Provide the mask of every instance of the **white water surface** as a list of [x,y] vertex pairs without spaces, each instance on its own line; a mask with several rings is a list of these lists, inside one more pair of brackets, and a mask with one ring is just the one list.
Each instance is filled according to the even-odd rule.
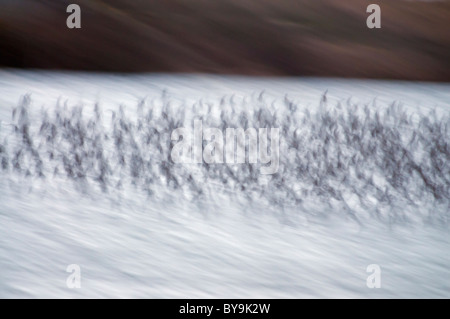
[[[339,206],[316,198],[306,199],[299,205],[278,206],[261,200],[247,201],[246,190],[226,192],[206,192],[207,196],[195,200],[179,191],[157,186],[151,197],[131,185],[105,192],[92,185],[76,185],[63,176],[48,176],[44,179],[7,170],[0,173],[0,298],[450,298],[450,237],[447,225],[449,198],[437,205],[427,197],[422,199],[416,208],[398,206],[393,209],[412,217],[406,221],[390,223],[374,218],[358,205],[359,222],[339,212]],[[225,96],[226,103],[249,106],[263,91],[264,99],[275,108],[281,107],[286,96],[300,106],[314,112],[325,91],[329,104],[350,102],[382,108],[394,102],[401,103],[407,111],[425,114],[434,109],[439,114],[448,116],[450,108],[450,84],[305,78],[258,78],[192,75],[119,75],[3,70],[0,74],[0,140],[11,134],[11,111],[25,94],[31,94],[30,123],[38,125],[40,108],[52,110],[59,100],[71,106],[84,105],[88,114],[96,102],[105,110],[116,110],[122,104],[126,112],[133,113],[140,99],[154,100],[156,106],[165,93],[174,104],[212,103],[217,106]],[[381,267],[381,289],[371,289],[366,286],[367,266],[375,263]],[[81,268],[81,289],[68,289],[66,266],[77,263]],[[439,219],[422,218],[428,214],[442,215]],[[349,206],[355,200],[347,193]]]

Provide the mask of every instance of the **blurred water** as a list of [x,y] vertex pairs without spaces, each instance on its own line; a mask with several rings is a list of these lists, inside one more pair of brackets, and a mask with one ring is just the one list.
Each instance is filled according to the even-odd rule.
[[[389,201],[396,207],[380,206],[369,196],[367,206],[357,205],[358,184],[346,188],[345,201],[357,214],[357,221],[345,212],[350,208],[329,197],[307,197],[297,204],[270,202],[258,197],[260,188],[239,191],[220,187],[220,180],[211,178],[199,185],[206,196],[186,196],[186,189],[175,190],[157,181],[151,195],[132,183],[126,171],[112,173],[111,178],[130,182],[104,192],[93,182],[74,182],[66,176],[45,172],[47,178],[41,178],[32,172],[30,177],[8,168],[0,173],[0,298],[70,297],[276,298],[329,297],[357,298],[402,297],[427,297],[449,298],[450,292],[448,213],[449,199],[446,194],[439,204],[427,193],[409,206],[396,194],[398,201]],[[9,140],[8,149],[23,142],[13,139],[11,111],[25,93],[31,93],[30,124],[36,133],[42,123],[41,106],[53,111],[58,99],[70,109],[77,105],[85,105],[84,117],[94,115],[93,105],[99,101],[106,118],[122,104],[127,115],[136,117],[136,104],[146,96],[148,102],[145,107],[159,107],[165,101],[190,110],[191,104],[210,103],[220,108],[222,100],[238,109],[256,107],[260,94],[273,109],[285,110],[285,95],[301,108],[316,111],[325,91],[328,104],[366,104],[375,109],[383,109],[395,101],[402,102],[406,111],[426,114],[434,108],[442,116],[449,116],[450,95],[449,84],[441,84],[302,78],[283,79],[181,75],[143,75],[137,76],[14,71],[7,70],[0,72],[0,140]],[[66,267],[71,264],[81,265],[82,289],[68,289]],[[366,266],[377,263],[382,269],[380,289],[368,289]],[[369,212],[377,208],[398,219],[377,219]],[[34,134],[34,147],[44,153],[44,141]],[[276,195],[281,200],[287,200],[283,193],[289,186],[287,181]],[[443,169],[448,178],[448,165],[444,161]],[[418,186],[411,184],[411,195]],[[52,168],[50,160],[43,165]]]

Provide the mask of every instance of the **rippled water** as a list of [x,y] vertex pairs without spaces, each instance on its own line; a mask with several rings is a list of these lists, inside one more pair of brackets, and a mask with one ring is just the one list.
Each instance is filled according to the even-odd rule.
[[[220,297],[224,298],[375,297],[450,297],[448,224],[450,196],[450,92],[448,84],[441,84],[302,78],[285,79],[180,75],[151,75],[129,76],[73,73],[30,72],[5,70],[0,75],[0,297]],[[258,165],[198,164],[174,164],[170,157],[172,130],[181,126],[190,127],[195,119],[201,119],[207,127],[275,127],[280,129],[280,166],[276,175],[259,175]],[[81,289],[68,289],[66,266],[77,263],[81,269]],[[377,263],[381,269],[381,289],[368,289],[366,266]]]

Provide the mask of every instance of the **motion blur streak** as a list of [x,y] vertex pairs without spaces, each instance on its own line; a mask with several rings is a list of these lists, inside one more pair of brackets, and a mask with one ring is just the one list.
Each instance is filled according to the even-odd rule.
[[[172,75],[130,76],[13,71],[1,71],[0,83],[0,297],[371,297],[450,297],[449,275],[448,234],[450,173],[449,84],[437,84],[316,79],[261,79],[238,77]],[[280,127],[280,168],[276,175],[262,175],[251,164],[174,164],[170,158],[172,129],[189,125],[199,118],[209,127]],[[381,289],[368,289],[366,267],[372,264],[381,266]],[[68,289],[66,266],[74,264],[81,268],[81,289]]]
[[[450,82],[450,1],[358,0],[276,0],[166,0],[162,1],[96,0],[2,0],[0,4],[0,64],[6,67],[86,70],[122,72],[190,72],[264,75],[296,75],[445,81]],[[367,7],[371,2],[381,6],[382,29],[370,29],[366,27]],[[81,7],[81,29],[66,28],[67,6],[74,3]]]

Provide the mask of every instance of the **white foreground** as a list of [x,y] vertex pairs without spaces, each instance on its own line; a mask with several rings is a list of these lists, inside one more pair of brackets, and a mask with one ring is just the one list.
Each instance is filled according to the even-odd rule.
[[[443,217],[428,223],[426,218],[412,218],[408,221],[390,224],[365,215],[358,222],[335,211],[338,206],[313,200],[286,207],[271,206],[263,201],[248,202],[244,197],[246,191],[213,195],[196,200],[162,188],[150,197],[129,185],[105,193],[89,185],[82,189],[60,176],[44,178],[0,171],[0,298],[310,298],[450,298],[450,236],[445,217],[450,209],[447,198],[443,205],[434,206],[426,200],[416,209],[432,215],[435,208]],[[102,103],[103,109],[134,108],[141,98],[159,96],[165,89],[173,101],[187,104],[201,101],[216,103],[225,95],[237,101],[248,99],[264,90],[269,100],[282,101],[286,94],[300,105],[313,109],[327,89],[327,101],[341,101],[349,98],[363,104],[371,104],[375,97],[381,105],[401,100],[407,110],[426,113],[433,108],[439,114],[448,114],[450,107],[450,85],[439,84],[313,79],[260,79],[229,77],[172,75],[126,76],[0,71],[0,139],[10,134],[11,110],[25,93],[31,93],[32,105],[31,114],[43,106],[51,110],[59,98],[71,105]],[[69,289],[65,282],[70,274],[65,270],[71,263],[81,266],[81,289]],[[381,267],[381,289],[367,288],[367,265],[376,264]]]

